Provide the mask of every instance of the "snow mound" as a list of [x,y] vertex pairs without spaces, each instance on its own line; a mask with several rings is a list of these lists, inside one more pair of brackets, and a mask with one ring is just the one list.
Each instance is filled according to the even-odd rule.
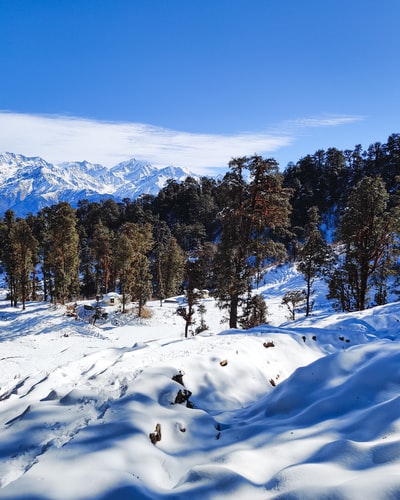
[[279,324],[284,315],[278,296],[289,286],[300,283],[298,273],[287,268],[271,273],[272,287],[268,281],[259,289],[267,299],[272,323],[249,330],[222,330],[222,318],[212,299],[206,300],[206,321],[211,330],[184,339],[182,321],[175,313],[177,303],[148,303],[152,318],[141,323],[131,314],[118,321],[117,311],[95,326],[81,318],[68,317],[65,308],[52,308],[45,304],[29,304],[25,312],[0,303],[1,354],[0,407],[0,498],[48,500],[134,499],[316,499],[320,498],[363,499],[400,499],[400,370],[399,329],[400,305],[396,303],[354,314],[337,314],[319,297],[320,313],[288,323]]

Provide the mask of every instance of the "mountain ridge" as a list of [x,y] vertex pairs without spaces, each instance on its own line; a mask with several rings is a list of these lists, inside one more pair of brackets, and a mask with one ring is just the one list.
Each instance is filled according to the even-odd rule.
[[169,179],[181,181],[190,176],[198,178],[198,176],[181,167],[169,166],[158,168],[147,162],[137,160],[133,158],[119,163],[112,167],[106,167],[100,164],[95,164],[85,160],[72,162],[51,163],[38,156],[31,157],[16,153],[5,152],[0,154],[0,215],[9,209],[13,210],[17,216],[25,216],[29,213],[36,213],[45,207],[63,201],[69,202],[72,206],[76,206],[79,200],[84,199],[91,201],[98,201],[105,198],[112,198],[119,202],[125,198],[134,199],[143,194],[149,194],[156,195]]

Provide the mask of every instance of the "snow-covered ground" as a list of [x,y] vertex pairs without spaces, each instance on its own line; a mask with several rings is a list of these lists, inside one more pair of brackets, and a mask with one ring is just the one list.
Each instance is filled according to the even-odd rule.
[[151,319],[138,321],[131,315],[110,314],[108,319],[95,325],[65,315],[65,307],[54,308],[44,303],[30,303],[25,311],[12,308],[2,299],[0,305],[0,498],[45,500],[68,499],[270,499],[399,499],[400,491],[400,302],[357,313],[339,314],[332,311],[324,298],[324,286],[317,287],[315,315],[288,323],[286,309],[279,304],[285,291],[304,286],[301,278],[292,267],[272,269],[258,290],[266,296],[271,323],[252,330],[228,330],[212,299],[205,300],[207,332],[184,339],[183,320],[174,313],[178,304],[150,302]]

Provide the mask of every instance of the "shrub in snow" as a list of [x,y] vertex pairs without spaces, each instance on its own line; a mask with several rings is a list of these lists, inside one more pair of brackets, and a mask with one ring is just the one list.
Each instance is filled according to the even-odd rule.
[[290,319],[295,320],[296,316],[296,311],[305,305],[306,294],[305,294],[304,290],[292,290],[287,292],[282,299],[282,304],[286,305],[290,313]]

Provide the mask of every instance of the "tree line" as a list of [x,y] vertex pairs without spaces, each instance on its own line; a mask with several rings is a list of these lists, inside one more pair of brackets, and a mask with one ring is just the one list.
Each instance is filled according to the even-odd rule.
[[329,286],[329,296],[342,311],[360,310],[375,304],[384,304],[388,295],[389,275],[398,276],[399,193],[400,135],[392,134],[386,144],[376,143],[363,152],[360,145],[351,151],[340,151],[333,148],[308,155],[280,172],[276,160],[256,155],[231,159],[228,171],[221,180],[189,177],[181,183],[171,179],[156,196],[144,195],[135,200],[125,199],[120,203],[108,198],[99,202],[82,201],[74,209],[65,201],[18,219],[9,209],[0,221],[0,258],[6,274],[10,301],[14,305],[37,299],[39,284],[45,300],[64,303],[82,297],[90,297],[114,291],[121,293],[124,308],[128,301],[137,301],[139,315],[149,297],[164,299],[186,291],[188,305],[179,312],[190,326],[197,290],[208,289],[213,293],[220,307],[226,309],[230,327],[251,327],[266,321],[266,308],[262,297],[254,292],[267,265],[293,260],[306,280],[304,290],[293,290],[285,299],[294,311],[296,304],[303,303],[307,316],[312,310],[313,281],[318,277],[326,279]]

